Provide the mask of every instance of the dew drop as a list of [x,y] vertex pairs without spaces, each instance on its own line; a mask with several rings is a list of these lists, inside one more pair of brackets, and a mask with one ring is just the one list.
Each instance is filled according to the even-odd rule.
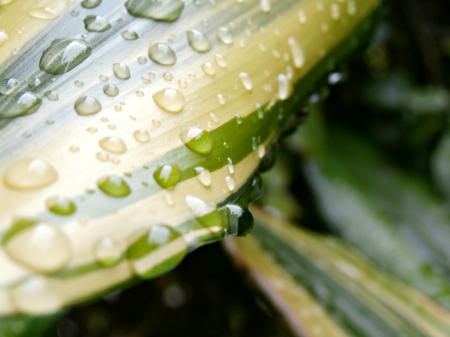
[[184,3],[180,0],[157,0],[159,1],[151,0],[128,0],[125,4],[127,11],[132,15],[138,17],[142,17],[159,21],[173,21],[179,18],[184,7]]
[[141,57],[138,58],[138,63],[141,64],[146,64],[147,62],[147,58],[141,56]]
[[152,96],[155,104],[166,112],[176,114],[181,113],[185,105],[185,97],[181,92],[176,89],[167,88],[157,92]]
[[9,39],[8,35],[7,34],[4,30],[0,30],[0,46],[1,46],[6,43]]
[[149,78],[150,78],[154,79],[156,76],[156,74],[152,72],[149,72],[148,74]]
[[156,171],[153,174],[154,179],[161,187],[165,188],[169,188],[173,187],[177,185],[181,177],[181,171],[179,167],[175,164],[166,164],[158,167]]
[[122,246],[119,242],[112,238],[108,237],[103,237],[96,242],[94,246],[94,255],[97,262],[103,266],[107,267],[112,266],[118,263],[124,254],[124,250]]
[[209,114],[212,119],[214,122],[215,123],[219,123],[220,119],[215,114],[211,112],[210,114]]
[[44,96],[51,101],[57,101],[59,98],[58,94],[54,91],[48,91],[44,93]]
[[220,54],[215,54],[214,57],[216,63],[222,68],[226,68],[228,64],[228,63],[224,57]]
[[202,53],[208,52],[211,48],[211,43],[207,36],[202,33],[202,32],[195,30],[188,30],[186,34],[187,34],[188,42],[191,48],[196,51]]
[[125,40],[137,40],[139,38],[138,34],[134,31],[130,30],[126,30],[122,32],[121,35]]
[[58,271],[64,268],[72,257],[71,245],[68,239],[58,226],[49,223],[31,219],[20,219],[15,221],[2,239],[2,244],[5,251],[11,259],[35,271],[47,273]]
[[22,159],[12,164],[7,170],[3,178],[3,180],[6,186],[12,189],[19,190],[33,190],[42,188],[50,185],[56,181],[58,177],[58,175],[55,169],[51,165],[44,161],[39,159]]
[[73,153],[75,153],[79,152],[80,148],[79,147],[75,145],[72,145],[69,147],[69,151]]
[[0,97],[0,119],[4,119],[27,115],[31,114],[37,111],[40,107],[42,103],[42,99],[38,95],[34,93],[25,91],[26,92],[20,92],[5,96]]
[[78,81],[76,81],[74,82],[75,86],[79,87],[83,87],[84,86],[84,82]]
[[120,177],[115,175],[109,175],[98,180],[97,185],[101,191],[110,196],[119,198],[128,196],[131,192],[131,190],[127,183]]
[[335,20],[339,20],[340,18],[340,8],[339,4],[335,3],[332,3],[330,7],[332,19]]
[[178,84],[182,89],[183,87],[183,89],[188,87],[188,85],[186,81],[182,79],[178,80]]
[[170,194],[166,194],[164,198],[165,198],[165,201],[167,205],[172,206],[175,204],[175,203],[171,195]]
[[141,76],[141,78],[142,82],[146,84],[150,84],[151,82],[151,80],[143,76]]
[[158,127],[162,126],[161,125],[161,122],[158,120],[153,119],[152,122],[153,126]]
[[108,137],[102,138],[99,142],[100,147],[105,150],[109,152],[119,154],[124,153],[127,151],[127,147],[124,141],[120,138],[114,136],[110,136]]
[[54,40],[48,48],[43,53],[39,65],[40,69],[54,75],[60,75],[68,72],[80,64],[88,58],[93,50],[91,46],[87,41],[80,39],[69,38],[65,39],[60,39]]
[[303,24],[304,24],[308,21],[307,20],[306,14],[304,10],[299,10],[297,14],[298,14],[299,22]]
[[85,0],[81,2],[81,6],[84,8],[91,9],[96,7],[100,5],[102,1],[103,0]]
[[118,95],[119,94],[119,90],[117,86],[113,84],[107,84],[103,86],[103,92],[108,96],[113,97]]
[[192,127],[185,130],[180,133],[180,137],[183,143],[191,150],[197,153],[202,155],[206,155],[210,153],[212,149],[213,143],[209,132],[196,127]]
[[97,128],[93,127],[88,127],[86,130],[87,132],[91,133],[95,133],[99,130]]
[[233,36],[227,27],[221,27],[216,30],[216,32],[217,36],[221,42],[225,43],[223,44],[231,45],[233,42],[234,41]]
[[126,64],[122,63],[114,63],[113,66],[113,70],[114,74],[117,78],[125,80],[130,78],[130,70],[128,66]]
[[175,64],[177,60],[177,58],[175,52],[168,45],[161,43],[155,43],[151,45],[150,44],[148,51],[148,55],[150,59],[159,64],[167,66],[171,66]]
[[202,69],[206,75],[210,76],[212,77],[216,75],[216,71],[212,64],[208,62],[203,64],[202,65]]
[[247,91],[251,91],[253,88],[253,84],[252,80],[248,74],[244,72],[241,72],[239,75],[240,78],[242,83]]
[[248,235],[252,231],[254,223],[253,217],[249,210],[239,205],[235,204],[227,204],[226,206],[227,210],[227,214],[229,229],[230,234],[241,237]]
[[149,141],[150,141],[150,134],[145,130],[141,130],[143,129],[134,131],[133,135],[134,137],[138,142],[145,143]]
[[266,151],[265,148],[265,147],[262,143],[261,145],[259,145],[257,149],[258,156],[261,160],[264,156]]
[[86,116],[90,115],[95,114],[102,110],[102,106],[100,102],[95,98],[90,96],[83,96],[79,98],[78,98],[74,104],[74,108],[77,114],[81,116]]
[[219,104],[223,105],[227,102],[226,101],[223,95],[222,94],[218,94],[217,96]]
[[106,19],[101,16],[92,15],[88,15],[84,20],[85,29],[90,32],[102,32],[107,30],[111,28],[111,25]]
[[100,151],[96,153],[96,157],[99,161],[104,162],[105,162],[109,161],[110,157],[110,156],[107,152],[103,151]]
[[57,18],[58,17],[58,13],[51,9],[46,7],[40,7],[29,11],[28,14],[29,16],[40,19],[45,20],[53,20]]
[[[11,94],[19,85],[21,83],[17,80],[12,78],[7,78],[9,79],[4,79],[0,81],[0,94],[3,95],[7,95]],[[0,114],[1,116],[1,112]]]
[[144,95],[145,95],[143,91],[138,91],[140,90],[136,91],[136,96],[139,97],[144,97]]
[[147,230],[141,230],[133,234],[130,239],[130,244],[126,254],[136,275],[145,279],[156,277],[173,269],[183,260],[187,253],[187,245],[181,234],[172,227],[164,225],[155,225]]
[[269,13],[271,9],[271,4],[269,0],[260,0],[260,2],[261,10],[265,13]]
[[108,76],[104,75],[100,75],[99,78],[100,81],[105,82],[109,79]]
[[170,73],[169,72],[165,72],[162,77],[167,81],[171,81],[173,79],[173,75]]
[[287,77],[287,76],[283,74],[279,74],[277,78],[278,84],[278,96],[280,100],[285,100],[291,96],[293,90],[292,85],[290,81]]
[[295,68],[299,69],[303,67],[305,62],[305,54],[303,49],[301,46],[294,37],[289,37],[288,42],[291,52],[294,63]]
[[63,216],[68,216],[72,214],[76,211],[76,207],[73,201],[66,197],[62,197],[58,196],[60,197],[52,197],[47,200],[46,205],[49,210],[50,211],[55,214]]
[[234,179],[230,176],[226,176],[228,177],[225,177],[226,184],[228,189],[230,192],[234,191],[236,184],[235,186],[235,182]]
[[211,186],[212,182],[212,176],[210,171],[202,167],[197,167],[193,170],[195,170],[198,181],[204,186],[207,187]]

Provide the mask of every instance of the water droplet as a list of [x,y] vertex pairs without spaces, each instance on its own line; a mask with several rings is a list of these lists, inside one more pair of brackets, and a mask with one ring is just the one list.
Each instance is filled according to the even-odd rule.
[[253,217],[249,210],[239,205],[235,204],[227,204],[226,206],[227,210],[227,214],[229,229],[230,234],[241,237],[248,235],[252,231],[254,223]]
[[107,84],[103,86],[103,92],[108,96],[113,97],[118,95],[119,94],[119,90],[117,86],[113,84]]
[[97,181],[97,184],[100,190],[106,194],[113,197],[124,197],[128,196],[131,192],[131,190],[127,183],[120,177],[115,175],[111,175],[102,178]]
[[99,263],[103,266],[108,267],[117,264],[121,259],[124,253],[124,249],[120,243],[114,239],[109,237],[104,237],[99,239],[94,246],[94,255],[98,263]]
[[105,82],[109,79],[108,76],[104,75],[100,75],[99,78],[100,81]]
[[52,197],[47,200],[46,204],[48,209],[53,213],[63,216],[67,216],[72,214],[76,211],[76,207],[73,201],[68,198],[64,197]]
[[181,234],[171,227],[164,225],[155,225],[147,230],[141,230],[132,235],[129,247],[126,254],[132,266],[134,271],[139,277],[147,279],[155,277],[165,273],[176,267],[183,259],[187,253],[187,245]]
[[104,18],[100,16],[94,15],[88,15],[84,20],[85,29],[90,32],[102,32],[107,30],[111,28],[111,24]]
[[109,161],[110,157],[110,156],[107,152],[103,151],[101,151],[96,153],[96,158],[102,162],[106,162]]
[[202,19],[201,22],[204,27],[209,27],[210,25],[210,23],[208,19]]
[[119,154],[124,153],[127,151],[127,147],[124,141],[120,138],[113,136],[102,138],[99,142],[100,147],[105,150],[112,153],[115,153]]
[[148,76],[153,79],[156,77],[156,74],[152,72],[150,72],[149,71]]
[[141,78],[142,82],[146,84],[150,84],[151,82],[151,80],[143,76],[141,76]]
[[140,90],[136,91],[136,96],[139,97],[144,97],[144,95],[145,95],[143,91],[138,91]]
[[132,15],[138,17],[142,17],[160,21],[173,21],[179,18],[184,7],[184,3],[180,0],[157,0],[159,1],[151,0],[128,0],[125,4],[127,11]]
[[197,167],[196,166],[195,171],[197,175],[197,178],[202,185],[206,187],[207,187],[211,186],[212,180],[212,176],[210,171],[202,167]]
[[330,5],[331,15],[333,20],[339,20],[340,18],[340,8],[339,4],[335,3],[334,3]]
[[103,0],[84,0],[81,2],[81,6],[84,8],[91,9],[96,7],[100,5],[102,1]]
[[213,113],[212,112],[209,114],[212,119],[214,123],[219,123],[220,119]]
[[141,130],[143,129],[134,131],[133,135],[134,137],[138,142],[145,143],[149,141],[150,141],[150,134],[145,130]]
[[173,79],[173,75],[170,73],[169,72],[165,72],[162,77],[167,81],[171,81]]
[[355,0],[348,0],[347,2],[348,4],[347,13],[352,16],[355,15],[357,11],[356,4]]
[[60,39],[54,40],[48,48],[43,53],[39,65],[40,69],[54,75],[60,75],[68,72],[80,64],[88,58],[92,51],[92,47],[87,41],[80,39],[69,38],[67,39]]
[[68,239],[58,226],[45,222],[29,219],[20,219],[15,221],[2,239],[2,244],[5,251],[11,259],[29,268],[39,272],[49,273],[61,270],[67,265],[72,256],[71,245]]
[[197,153],[202,155],[206,155],[210,153],[212,149],[212,145],[213,145],[211,137],[208,131],[201,130],[201,129],[196,127],[192,127],[181,132],[180,137],[184,144],[191,150]]
[[187,34],[188,42],[191,48],[196,51],[201,53],[208,52],[211,48],[211,43],[207,36],[202,33],[202,32],[195,30],[188,30],[186,34]]
[[95,98],[90,96],[83,96],[79,98],[78,98],[74,104],[74,108],[77,114],[81,116],[86,116],[90,115],[95,114],[102,110],[102,106],[100,102]]
[[165,201],[167,205],[172,206],[175,204],[175,203],[171,195],[170,194],[166,194],[165,197]]
[[223,105],[227,102],[226,101],[222,94],[218,94],[217,96],[219,104]]
[[248,74],[244,72],[241,72],[239,75],[240,78],[242,83],[247,91],[251,91],[253,88],[253,84],[252,80]]
[[51,314],[62,309],[63,307],[62,299],[56,292],[56,285],[54,280],[40,276],[35,275],[25,279],[11,288],[11,298],[15,305],[21,313],[35,315]]
[[301,46],[294,37],[289,37],[288,42],[291,52],[294,63],[294,66],[298,69],[302,68],[305,62],[305,54],[303,49]]
[[58,177],[56,170],[49,164],[43,160],[35,159],[22,159],[12,164],[7,170],[3,178],[3,180],[6,186],[12,189],[19,190],[30,190],[39,189],[50,185],[56,181]]
[[78,81],[76,81],[74,82],[75,86],[79,87],[83,87],[84,86],[84,82]]
[[130,70],[128,66],[126,64],[122,63],[114,63],[113,66],[113,70],[114,74],[117,78],[125,80],[130,78]]
[[240,115],[238,114],[236,114],[235,117],[237,125],[243,124],[242,123],[243,121]]
[[221,27],[216,30],[216,32],[217,36],[221,42],[225,43],[223,44],[231,45],[233,42],[234,41],[233,36],[227,27]]
[[181,113],[185,105],[185,97],[181,92],[176,89],[167,88],[157,92],[152,96],[154,101],[156,105],[167,112],[175,114]]
[[257,149],[258,156],[261,160],[264,156],[266,151],[265,152],[265,147],[262,143],[261,145],[259,145]]
[[202,69],[204,72],[206,74],[210,76],[214,76],[216,75],[216,71],[212,64],[208,62],[204,64],[202,64]]
[[42,100],[37,94],[30,92],[20,92],[5,96],[0,97],[0,119],[12,118],[31,114],[37,111],[42,104]]
[[130,30],[126,30],[122,32],[121,35],[125,40],[135,40],[139,38],[138,34],[134,31]]
[[280,100],[285,100],[291,96],[293,90],[292,85],[290,81],[287,77],[287,76],[283,74],[279,74],[277,78],[278,84],[278,95]]
[[71,11],[71,14],[73,17],[77,17],[79,15],[79,11],[76,10],[72,10],[74,11]]
[[138,58],[138,63],[141,64],[146,64],[147,62],[147,58],[141,56],[141,57]]
[[159,64],[167,66],[171,66],[175,64],[177,60],[175,52],[168,45],[161,43],[155,43],[151,45],[150,44],[148,51],[148,55],[150,59]]
[[52,101],[57,101],[59,98],[58,94],[54,91],[48,91],[44,93],[44,96],[48,99]]
[[95,133],[99,130],[97,128],[93,127],[88,127],[86,130],[87,132],[91,133]]
[[299,22],[303,24],[305,24],[307,22],[307,18],[305,13],[304,10],[299,10],[297,14],[298,14]]
[[152,174],[155,180],[160,186],[164,188],[168,188],[173,187],[177,185],[181,177],[181,171],[179,167],[175,164],[166,164],[158,167],[156,171]]
[[69,147],[69,151],[73,153],[75,153],[79,152],[80,148],[79,147],[75,145],[72,145]]
[[162,126],[161,125],[161,122],[158,120],[153,119],[152,122],[153,126],[158,127]]
[[6,32],[2,29],[1,31],[0,29],[0,46],[1,46],[6,43],[9,39],[9,38]]
[[8,95],[14,91],[19,85],[21,83],[17,80],[12,78],[8,78],[0,81],[0,94],[3,95]]
[[40,7],[29,11],[28,14],[29,15],[32,17],[45,20],[53,20],[57,18],[58,17],[58,13],[51,9],[46,7]]
[[226,184],[228,189],[230,192],[234,191],[236,185],[234,179],[230,176],[226,176],[228,177],[225,177]]
[[188,85],[186,81],[182,79],[178,80],[178,84],[182,89],[183,87],[183,89],[188,87]]
[[260,2],[261,10],[265,13],[269,13],[271,9],[271,5],[269,0],[260,0]]
[[224,57],[220,54],[215,54],[214,57],[215,61],[219,66],[223,68],[227,67],[228,63]]

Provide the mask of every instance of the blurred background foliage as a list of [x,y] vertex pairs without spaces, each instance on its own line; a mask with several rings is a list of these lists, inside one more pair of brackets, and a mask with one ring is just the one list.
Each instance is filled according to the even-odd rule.
[[[320,108],[322,115],[309,116],[317,120],[306,128],[300,126],[298,132],[281,140],[275,150],[277,157],[276,165],[263,176],[266,192],[260,203],[278,213],[317,231],[329,232],[329,227],[316,204],[310,187],[302,169],[302,163],[310,152],[318,152],[328,128],[344,127],[378,148],[386,157],[388,165],[417,176],[437,195],[442,198],[450,188],[450,179],[446,184],[446,159],[450,164],[450,142],[447,133],[449,129],[450,95],[448,90],[450,82],[450,2],[446,0],[386,0],[383,14],[370,47],[352,63],[344,65],[329,77],[330,86],[313,96],[304,111]],[[134,288],[108,295],[103,301],[82,306],[70,312],[59,324],[51,336],[66,337],[88,337],[205,336],[289,336],[282,321],[258,293],[254,292],[234,269],[218,243],[201,248],[187,257],[176,270],[160,278],[144,282]]]

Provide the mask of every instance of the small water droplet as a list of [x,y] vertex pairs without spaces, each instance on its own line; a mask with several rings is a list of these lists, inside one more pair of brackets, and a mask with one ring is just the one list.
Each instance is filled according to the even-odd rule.
[[266,151],[265,152],[265,147],[262,143],[261,145],[259,145],[257,149],[258,156],[261,160],[264,156]]
[[81,2],[81,6],[84,8],[91,9],[96,7],[100,5],[102,1],[103,0],[84,0]]
[[175,64],[177,60],[177,58],[175,52],[168,45],[161,43],[155,43],[151,45],[150,45],[148,49],[148,55],[151,60],[159,64],[167,66],[171,66]]
[[147,58],[141,56],[141,57],[138,58],[138,63],[141,64],[146,64],[147,62]]
[[40,19],[45,20],[53,20],[57,18],[58,17],[58,13],[50,8],[44,7],[40,7],[29,11],[28,14],[29,16]]
[[290,81],[287,77],[287,76],[283,74],[279,74],[277,78],[278,84],[278,96],[280,100],[285,100],[291,96],[293,90],[292,85]]
[[218,94],[217,96],[219,104],[223,105],[227,102],[226,101],[223,95],[222,94]]
[[156,105],[165,111],[171,113],[176,114],[181,113],[185,105],[185,98],[183,94],[176,89],[168,88],[157,92],[152,96],[154,101]]
[[234,191],[236,185],[234,179],[230,176],[226,176],[225,179],[227,187],[230,192]]
[[154,180],[163,188],[169,188],[173,187],[177,185],[181,177],[181,171],[177,164],[166,164],[158,167],[156,171],[153,174]]
[[183,89],[188,87],[188,85],[186,81],[182,79],[178,80],[178,84],[182,89],[183,87]]
[[110,196],[119,198],[128,196],[131,192],[131,190],[127,183],[120,177],[115,175],[109,175],[98,180],[97,183],[98,186],[101,191]]
[[79,65],[89,57],[92,51],[91,45],[87,41],[80,39],[69,38],[65,39],[60,39],[54,40],[48,48],[43,53],[39,65],[40,69],[54,75],[60,75],[68,72]]
[[269,13],[271,9],[271,4],[269,0],[260,0],[260,2],[261,10],[265,13]]
[[234,174],[235,170],[235,167],[234,166],[231,158],[227,158],[229,172],[230,174]]
[[130,70],[128,66],[126,64],[122,63],[114,63],[113,66],[113,70],[114,74],[117,78],[125,80],[130,78]]
[[216,71],[212,64],[208,62],[204,64],[202,64],[202,69],[206,75],[207,74],[208,76],[212,76],[212,77],[216,75]]
[[216,32],[217,36],[221,42],[222,42],[225,44],[230,45],[232,44],[234,40],[233,36],[227,27],[221,27],[216,30]]
[[228,63],[224,57],[220,54],[215,54],[214,57],[215,61],[220,67],[225,68],[227,67]]
[[11,259],[29,268],[39,272],[48,273],[59,271],[67,265],[72,256],[71,245],[68,239],[58,226],[49,223],[31,219],[20,219],[15,221],[2,239],[2,244],[5,251]]
[[196,127],[192,127],[185,130],[180,133],[180,137],[184,144],[191,150],[197,153],[202,155],[206,155],[211,152],[213,143],[210,135],[208,131],[201,130],[201,129]]
[[197,167],[196,166],[195,171],[197,175],[197,178],[202,185],[206,187],[207,187],[211,186],[212,180],[212,176],[210,171],[202,167]]
[[138,91],[140,90],[136,91],[136,96],[139,97],[144,97],[144,95],[145,95],[143,91]]
[[95,98],[90,96],[83,96],[79,98],[78,98],[74,104],[74,108],[77,114],[81,116],[86,116],[90,115],[95,114],[102,110],[102,106],[100,102]]
[[235,117],[237,125],[243,124],[242,123],[243,121],[240,115],[238,114],[236,114]]
[[148,74],[149,78],[154,79],[156,76],[156,74],[152,72],[149,72]]
[[72,145],[69,147],[69,151],[73,153],[75,153],[79,152],[80,148],[79,147],[75,145]]
[[136,140],[142,143],[146,143],[146,142],[150,141],[150,135],[146,130],[140,129],[142,130],[138,130],[134,131],[133,135]]
[[103,151],[100,151],[96,153],[96,157],[99,161],[104,162],[105,162],[109,161],[110,157],[110,156],[107,152]]
[[77,17],[79,15],[79,11],[76,10],[72,10],[74,11],[71,11],[71,14],[73,17]]
[[75,86],[79,87],[83,87],[84,86],[84,82],[78,81],[76,81],[74,82]]
[[58,94],[54,91],[48,91],[44,93],[44,96],[48,99],[52,101],[57,101],[59,98]]
[[247,91],[251,91],[253,88],[253,84],[252,80],[248,74],[244,72],[241,72],[239,75],[240,78],[242,83]]
[[153,126],[158,127],[162,126],[161,125],[161,122],[158,120],[153,119],[152,122]]
[[41,84],[41,82],[39,78],[34,77],[27,80],[27,83],[28,87],[33,89],[37,87]]
[[127,151],[127,147],[125,143],[121,138],[113,136],[109,136],[109,137],[102,138],[99,142],[100,147],[105,150],[112,153],[116,153],[119,154],[124,153]]
[[165,1],[157,0],[159,1],[151,0],[128,0],[125,4],[127,11],[132,15],[138,17],[142,17],[159,21],[173,21],[179,18],[184,7],[184,3],[180,0],[163,0]]
[[297,14],[298,14],[299,22],[303,24],[304,24],[308,21],[307,20],[306,14],[304,10],[299,10]]
[[7,95],[11,94],[19,85],[21,83],[17,80],[13,78],[8,78],[0,81],[0,94],[3,95]]
[[9,39],[8,35],[7,34],[4,30],[0,30],[0,46],[1,46],[6,43]]
[[186,34],[187,34],[188,42],[191,48],[196,51],[202,53],[208,52],[211,48],[211,43],[207,36],[202,33],[202,32],[195,30],[188,30]]
[[119,94],[119,90],[117,86],[113,84],[105,84],[103,87],[103,92],[108,96],[113,97],[118,95]]
[[104,75],[100,75],[99,78],[100,81],[105,82],[109,79],[108,76]]
[[170,73],[169,72],[165,72],[162,77],[167,81],[171,81],[173,79],[173,75]]
[[68,216],[72,214],[76,211],[76,207],[73,201],[66,197],[62,197],[58,196],[59,197],[52,197],[47,200],[46,205],[49,210],[50,211],[55,214],[63,216]]
[[85,130],[88,132],[91,133],[95,133],[99,130],[95,127],[89,127]]
[[121,36],[126,40],[136,40],[140,37],[138,35],[135,31],[129,30],[124,30],[123,32],[122,30]]
[[107,30],[111,28],[111,24],[104,18],[102,16],[92,15],[88,15],[84,20],[85,29],[90,32],[102,32]]
[[103,237],[98,240],[94,246],[94,255],[97,262],[106,267],[112,266],[118,263],[121,259],[125,251],[121,244],[116,240],[110,237]]
[[12,189],[19,190],[30,190],[39,189],[50,185],[56,181],[58,177],[56,170],[51,165],[44,161],[39,159],[22,159],[10,165],[5,174],[3,180],[6,186]]
[[167,205],[172,206],[175,204],[175,203],[171,195],[170,194],[166,194],[165,197],[165,201]]
[[146,84],[150,84],[151,82],[151,80],[143,76],[141,76],[141,78],[142,82]]

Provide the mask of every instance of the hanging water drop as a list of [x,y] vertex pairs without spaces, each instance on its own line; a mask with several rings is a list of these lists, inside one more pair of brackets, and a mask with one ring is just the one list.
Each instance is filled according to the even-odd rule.
[[248,235],[253,229],[254,221],[253,217],[249,210],[239,205],[235,204],[227,204],[226,207],[227,211],[227,215],[229,230],[230,234],[241,237]]

